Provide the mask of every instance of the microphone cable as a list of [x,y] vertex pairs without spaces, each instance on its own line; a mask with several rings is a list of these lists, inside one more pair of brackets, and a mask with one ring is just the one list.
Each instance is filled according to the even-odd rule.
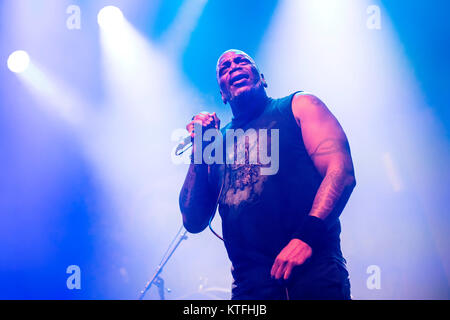
[[214,235],[221,240],[224,241],[223,237],[222,237],[214,231],[211,224],[213,219],[214,219],[216,212],[217,211],[220,199],[223,189],[225,180],[226,172],[226,165],[225,165],[223,174],[222,181],[218,197],[215,205],[214,210],[209,220],[209,224],[208,222],[209,228]]

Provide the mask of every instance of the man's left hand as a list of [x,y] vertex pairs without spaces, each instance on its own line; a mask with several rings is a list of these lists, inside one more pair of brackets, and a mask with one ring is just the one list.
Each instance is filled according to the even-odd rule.
[[299,239],[292,239],[289,243],[279,254],[275,260],[271,270],[271,276],[276,279],[280,279],[283,277],[286,281],[290,276],[293,268],[297,266],[302,265],[307,259],[311,257],[312,253],[312,248],[308,244],[304,242]]

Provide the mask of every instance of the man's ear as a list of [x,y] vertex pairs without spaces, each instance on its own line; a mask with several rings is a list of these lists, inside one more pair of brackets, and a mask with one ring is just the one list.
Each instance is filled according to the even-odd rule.
[[263,74],[261,72],[261,82],[262,82],[264,87],[267,88],[268,86]]
[[222,91],[221,89],[220,91],[220,95],[221,93],[222,100],[224,104],[228,104],[226,103],[228,102]]

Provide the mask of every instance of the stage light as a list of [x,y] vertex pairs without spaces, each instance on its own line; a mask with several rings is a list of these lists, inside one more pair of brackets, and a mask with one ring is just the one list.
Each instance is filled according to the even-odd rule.
[[199,20],[207,4],[208,0],[194,0],[190,1],[185,1],[179,9],[176,17],[171,25],[161,37],[163,44],[165,50],[174,55],[182,54],[189,43],[191,35],[196,27]]
[[9,57],[7,61],[8,68],[13,72],[16,73],[21,73],[25,71],[28,67],[30,62],[30,59],[28,53],[22,50],[18,50],[18,51],[13,52]]
[[124,19],[122,11],[117,7],[113,6],[106,6],[100,10],[97,19],[100,26],[101,27],[105,29],[113,29],[118,27],[123,23]]

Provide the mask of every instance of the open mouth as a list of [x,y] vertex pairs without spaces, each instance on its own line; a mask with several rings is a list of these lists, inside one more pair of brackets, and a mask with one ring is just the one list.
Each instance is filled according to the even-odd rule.
[[239,84],[243,82],[250,77],[246,74],[239,74],[231,78],[229,83],[230,85],[234,85]]

